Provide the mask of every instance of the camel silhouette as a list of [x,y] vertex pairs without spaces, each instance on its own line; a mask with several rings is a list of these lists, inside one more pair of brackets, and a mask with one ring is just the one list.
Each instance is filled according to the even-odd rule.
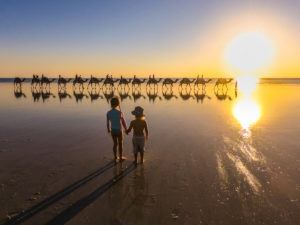
[[66,88],[67,83],[68,83],[73,79],[71,78],[67,79],[62,77],[63,76],[59,75],[58,82],[57,83],[60,88]]
[[39,88],[40,89],[34,88],[32,88],[31,91],[34,102],[38,102],[41,96],[41,89]]
[[41,94],[41,95],[43,102],[44,102],[50,98],[51,97],[55,98],[56,96],[52,93],[51,93],[49,89],[42,89]]
[[15,78],[14,79],[14,86],[21,86],[22,84],[26,79],[24,78],[22,79],[18,77],[17,77]]
[[134,77],[132,81],[132,85],[135,89],[136,85],[138,87],[140,87],[142,83],[143,83],[148,79],[142,79],[136,78],[136,75],[134,75]]
[[232,81],[234,80],[232,78],[228,79],[224,78],[218,78],[215,84],[215,87],[219,88],[221,85],[222,88],[225,87],[227,88],[227,84],[228,84]]
[[83,88],[84,82],[85,84],[88,80],[89,79],[84,79],[80,76],[82,75],[78,75],[76,74],[74,79],[73,82],[73,87],[77,88],[76,87],[78,84],[79,88]]
[[179,86],[182,87],[184,85],[189,86],[196,80],[193,78],[194,79],[184,78],[180,80]]
[[119,81],[119,79],[115,79],[115,81],[112,76],[106,75],[106,78],[104,79],[103,86],[107,86],[107,85],[112,87],[115,85],[113,84]]
[[198,75],[195,81],[194,85],[197,86],[201,85],[202,86],[206,86],[206,84],[210,82],[212,79],[204,79],[203,75],[202,74],[201,78],[198,76],[200,75]]
[[48,86],[50,89],[50,84],[56,80],[55,78],[51,79],[50,79],[42,74],[41,83],[42,88],[43,88],[45,84],[46,89]]
[[119,81],[119,85],[129,86],[130,82],[131,84],[132,78],[127,79],[122,77],[122,75]]
[[163,78],[155,79],[155,75],[153,73],[152,78],[150,74],[149,78],[147,82],[147,86],[150,85],[157,85],[162,79]]
[[149,89],[147,90],[147,94],[149,101],[149,102],[153,102],[153,104],[158,97],[159,100],[163,99],[158,95],[158,89],[154,88],[156,89]]
[[33,75],[33,77],[31,81],[31,86],[35,88],[35,87],[39,86],[41,81],[40,80],[38,75]]
[[91,86],[92,88],[96,88],[96,86],[100,87],[100,83],[105,79],[103,78],[101,78],[99,79],[91,75],[91,77],[89,81],[88,86]]
[[118,91],[119,97],[120,95],[120,100],[123,101],[128,98],[131,100],[132,98],[130,94],[129,95],[129,90],[123,89],[122,89]]
[[173,84],[174,84],[178,82],[179,80],[180,79],[176,79],[174,80],[170,78],[165,78],[162,85],[165,86],[166,86],[170,85],[172,88]]

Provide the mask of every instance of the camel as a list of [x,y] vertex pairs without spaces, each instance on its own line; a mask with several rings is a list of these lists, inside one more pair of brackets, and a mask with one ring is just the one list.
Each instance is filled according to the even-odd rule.
[[131,84],[132,78],[129,79],[123,78],[122,75],[119,81],[119,85],[122,85],[129,86],[130,82]]
[[31,81],[31,86],[33,87],[37,87],[35,86],[40,85],[40,80],[38,75],[33,75],[33,77]]
[[150,74],[148,81],[147,80],[147,85],[153,85],[151,84],[156,85],[162,80],[162,78],[156,79],[155,80],[155,76],[153,74],[152,78]]
[[203,74],[201,78],[200,78],[198,74],[196,81],[195,79],[195,81],[194,85],[197,86],[201,85],[205,87],[207,83],[208,83],[213,79],[209,79],[205,80],[203,77]]
[[42,74],[41,83],[42,88],[44,85],[44,84],[50,88],[50,84],[56,80],[55,78],[51,79],[50,79]]
[[106,75],[106,78],[104,79],[103,86],[107,86],[108,85],[112,87],[113,86],[115,85],[113,84],[119,81],[119,79],[115,79],[115,80],[111,77],[113,76]]
[[61,103],[62,101],[62,100],[68,97],[69,99],[72,98],[70,94],[67,93],[66,89],[61,89],[63,90],[59,90],[58,93],[59,99]]
[[80,74],[79,77],[76,73],[74,80],[73,81],[73,85],[75,88],[78,83],[79,87],[83,88],[83,84],[87,82],[89,80],[87,79],[83,79]]
[[178,79],[176,79],[174,80],[170,78],[165,78],[163,82],[163,86],[165,86],[169,85],[174,86],[172,85],[176,83],[180,80]]
[[227,88],[227,84],[228,84],[232,81],[234,80],[232,78],[228,79],[224,78],[218,78],[215,84],[215,87],[219,88],[219,86],[222,86],[222,89],[225,85]]
[[120,100],[123,101],[128,98],[131,100],[131,94],[130,96],[129,91],[127,91],[124,89],[122,89],[122,90],[118,92],[120,97]]
[[92,88],[94,84],[94,87],[99,86],[99,85],[104,79],[105,78],[101,78],[99,79],[91,75],[90,82],[89,80],[88,87],[90,84]]
[[201,92],[197,89],[195,89],[194,92],[194,94],[196,98],[196,99],[198,103],[200,99],[201,103],[202,104],[206,97],[207,98],[210,100],[211,100],[211,97],[207,95],[206,94],[206,90],[204,89],[203,88]]
[[14,86],[21,86],[22,84],[26,79],[24,78],[22,79],[18,77],[17,77],[15,78],[14,79]]
[[138,86],[139,88],[143,82],[144,83],[146,80],[147,79],[142,79],[136,78],[136,75],[134,75],[134,77],[132,81],[132,86],[134,87]]
[[59,74],[58,82],[57,82],[59,87],[61,87],[65,88],[67,83],[68,83],[73,79],[69,78],[69,79],[64,78],[60,75]]
[[181,86],[185,85],[189,86],[191,84],[196,80],[194,79],[184,78],[180,81],[179,85]]

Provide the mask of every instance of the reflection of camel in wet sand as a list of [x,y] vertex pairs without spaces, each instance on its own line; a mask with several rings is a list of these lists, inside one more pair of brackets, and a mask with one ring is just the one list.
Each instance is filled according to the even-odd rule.
[[42,88],[45,84],[46,86],[45,85],[46,89],[48,86],[50,89],[50,84],[56,80],[55,78],[51,79],[50,79],[47,77],[43,75],[42,74],[41,83]]
[[165,100],[171,100],[173,98],[177,99],[178,97],[177,96],[173,94],[173,90],[171,86],[171,89],[166,89],[165,92],[163,88],[162,93]]
[[132,96],[135,103],[138,99],[142,98],[145,99],[146,97],[145,96],[141,94],[141,90],[139,89],[133,89],[132,92]]
[[188,86],[194,82],[195,80],[196,79],[183,78],[180,82],[180,84],[179,82],[180,87],[184,85]]
[[128,98],[131,100],[132,99],[130,93],[129,95],[129,91],[127,91],[124,89],[122,89],[122,90],[118,92],[120,97],[121,102],[122,101]]
[[68,97],[69,99],[72,98],[70,94],[69,95],[64,87],[63,89],[59,89],[58,94],[60,102],[62,102],[62,100]]
[[147,90],[147,94],[149,101],[149,102],[153,102],[153,104],[158,97],[159,100],[163,99],[158,95],[158,90],[156,89],[149,89],[151,90]]
[[201,101],[201,105],[205,99],[206,98],[210,100],[211,100],[211,97],[207,95],[206,96],[206,92],[205,88],[202,88],[201,91],[199,89],[195,89],[194,92],[194,94],[196,98],[197,102]]
[[166,86],[170,85],[172,88],[173,84],[174,84],[178,82],[179,80],[180,79],[176,79],[174,80],[170,78],[165,78],[162,85],[165,86]]
[[143,82],[144,83],[146,80],[147,79],[142,79],[136,78],[136,75],[134,75],[134,77],[132,81],[132,86],[134,87],[138,86],[139,88]]
[[88,98],[88,96],[87,95],[83,93],[82,89],[77,90],[79,91],[75,90],[73,90],[73,94],[76,100],[76,104],[77,103],[80,101],[81,102],[83,98]]
[[124,85],[125,86],[129,86],[130,82],[131,84],[132,78],[128,79],[122,77],[122,75],[119,81],[119,85],[121,86]]
[[107,85],[112,87],[113,86],[115,85],[113,84],[119,81],[119,79],[115,79],[115,80],[111,77],[113,76],[106,75],[106,78],[104,79],[103,86],[107,86]]
[[114,92],[113,88],[107,88],[109,89],[104,89],[103,92],[103,94],[107,102],[108,103],[109,103],[111,98],[114,97]]
[[22,86],[20,85],[19,87],[18,85],[14,87],[14,92],[15,98],[18,98],[16,99],[21,98],[26,98],[26,96],[23,92],[22,90]]
[[36,86],[40,85],[40,80],[38,75],[33,75],[33,77],[31,81],[31,85],[32,87],[36,87]]
[[227,99],[229,99],[231,102],[232,98],[227,94],[227,91],[228,93],[227,88],[225,92],[223,89],[216,89],[214,90],[215,96],[216,96],[218,100],[223,101]]
[[73,81],[73,86],[76,87],[76,85],[79,85],[80,88],[83,88],[83,84],[87,82],[89,80],[87,79],[83,79],[80,74],[79,77],[76,73],[74,80]]
[[32,88],[31,91],[34,102],[38,102],[41,96],[41,91],[39,87],[39,89],[35,88]]
[[100,95],[100,90],[98,89],[92,89],[92,90],[88,92],[91,100],[91,102],[98,100],[99,98],[102,99],[104,98],[102,97],[104,96]]
[[97,85],[99,87],[101,82],[105,79],[103,78],[101,78],[99,79],[91,75],[91,77],[89,81],[88,86],[92,86],[90,87],[95,88]]
[[212,79],[204,79],[203,76],[203,74],[201,78],[198,76],[200,75],[198,75],[196,80],[194,84],[196,86],[203,85],[201,86],[206,86],[206,84],[210,82]]
[[22,79],[18,77],[17,77],[15,78],[14,79],[14,86],[21,86],[22,84],[26,79],[24,78]]
[[68,79],[64,78],[60,75],[59,74],[58,83],[57,81],[59,88],[66,88],[66,84],[70,82],[72,79],[70,78]]
[[185,89],[180,91],[179,92],[180,96],[184,101],[185,99],[185,101],[190,99],[190,98],[194,99],[194,97],[195,96],[191,95],[191,89]]
[[222,89],[223,87],[227,87],[227,83],[228,85],[233,79],[232,78],[228,79],[222,78],[218,78],[215,84],[215,87],[219,88],[221,85]]
[[55,95],[52,93],[51,93],[49,89],[43,89],[41,93],[41,95],[43,102],[44,102],[51,97],[55,98]]

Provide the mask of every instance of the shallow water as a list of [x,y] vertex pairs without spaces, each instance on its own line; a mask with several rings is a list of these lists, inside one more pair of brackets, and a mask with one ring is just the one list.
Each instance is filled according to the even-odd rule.
[[[59,91],[57,85],[53,83],[50,90],[31,89],[30,84],[24,84],[21,93],[19,89],[14,91],[13,83],[0,83],[0,183],[1,187],[0,208],[0,221],[8,215],[17,214],[33,206],[62,189],[103,166],[112,158],[111,140],[105,129],[105,115],[109,107],[109,99],[114,95],[119,95],[122,101],[121,107],[128,123],[132,117],[130,113],[136,105],[144,106],[150,132],[150,136],[146,148],[146,161],[144,165],[130,171],[119,180],[118,175],[131,168],[132,152],[130,136],[125,137],[125,154],[128,160],[111,168],[104,173],[50,205],[24,220],[25,224],[63,224],[68,221],[68,224],[258,224],[295,224],[299,221],[300,197],[300,84],[259,84],[250,94],[230,84],[227,88],[216,90],[213,85],[208,85],[205,90],[193,87],[181,88],[176,85],[172,88],[143,86],[139,89],[126,88],[104,89],[85,87],[83,91],[67,86],[66,91]],[[114,175],[118,182],[109,185]]]

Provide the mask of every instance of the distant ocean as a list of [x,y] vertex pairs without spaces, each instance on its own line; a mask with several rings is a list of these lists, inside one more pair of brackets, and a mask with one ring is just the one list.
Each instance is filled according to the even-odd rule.
[[[259,83],[262,84],[300,84],[300,78],[260,78],[260,79]],[[14,81],[14,78],[0,78],[0,83],[9,83]],[[30,82],[31,80],[31,78],[26,78],[26,81],[24,82]]]

